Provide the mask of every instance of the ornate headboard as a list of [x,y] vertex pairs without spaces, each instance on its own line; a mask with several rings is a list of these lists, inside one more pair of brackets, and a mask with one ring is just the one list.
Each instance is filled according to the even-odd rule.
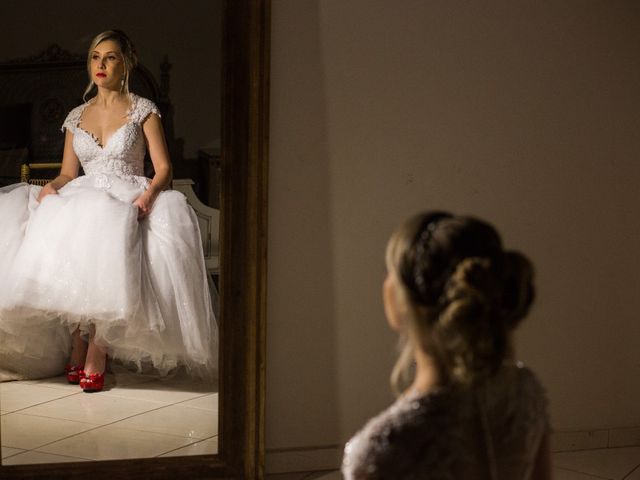
[[[19,181],[20,164],[27,162],[53,162],[61,160],[64,141],[60,128],[67,113],[82,102],[82,94],[87,85],[86,56],[71,53],[54,44],[42,52],[31,57],[16,59],[0,63],[0,186]],[[173,111],[169,96],[169,73],[171,66],[165,56],[161,69],[161,80],[159,85],[148,69],[141,65],[137,66],[131,77],[130,90],[155,102],[163,115],[163,123],[171,156],[175,161],[183,158],[181,141],[173,136]]]

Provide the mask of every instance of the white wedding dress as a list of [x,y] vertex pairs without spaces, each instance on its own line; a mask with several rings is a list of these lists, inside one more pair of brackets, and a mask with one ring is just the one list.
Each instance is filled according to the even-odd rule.
[[131,94],[128,121],[112,135],[104,147],[79,126],[86,103],[72,110],[62,126],[73,134],[73,147],[85,173],[62,187],[56,195],[47,195],[39,205],[36,199],[41,187],[24,184],[11,185],[0,189],[0,367],[5,379],[49,376],[60,373],[69,355],[71,334],[78,326],[85,335],[95,327],[95,342],[107,347],[109,357],[140,369],[149,367],[163,375],[182,365],[194,374],[209,376],[215,373],[218,337],[209,294],[199,229],[195,214],[182,193],[169,190],[159,194],[148,217],[140,222],[137,218],[137,207],[131,203],[149,186],[150,180],[142,175],[146,145],[141,123],[151,114],[159,114],[157,107],[150,100]]
[[547,397],[544,389],[533,372],[519,363],[507,362],[495,375],[471,388],[439,387],[428,393],[412,391],[401,397],[384,411],[369,421],[345,446],[342,469],[345,480],[445,480],[459,479],[492,480],[500,479],[527,480],[531,478],[543,440],[550,432]]

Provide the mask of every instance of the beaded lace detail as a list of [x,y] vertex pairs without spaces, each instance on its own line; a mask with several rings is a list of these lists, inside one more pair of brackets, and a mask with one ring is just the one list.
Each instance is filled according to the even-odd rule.
[[[346,445],[342,468],[345,479],[441,480],[463,478],[492,479],[488,469],[486,439],[491,438],[493,446],[491,454],[497,477],[517,480],[529,478],[542,436],[548,429],[547,403],[544,390],[531,371],[519,364],[504,367],[498,375],[477,390],[464,392],[442,389],[427,394],[411,393],[400,398],[386,410],[369,421]],[[482,425],[477,401],[481,401],[488,425]]]
[[152,113],[161,116],[158,108],[151,100],[130,93],[131,105],[127,113],[127,122],[114,132],[104,145],[100,145],[93,135],[79,126],[82,114],[88,103],[83,104],[75,108],[69,113],[62,126],[62,130],[67,129],[73,133],[73,147],[86,175],[95,177],[95,185],[104,189],[108,189],[113,185],[109,176],[113,175],[144,188],[148,187],[149,181],[144,175],[144,158],[146,151],[146,146],[144,136],[142,132],[142,123]]

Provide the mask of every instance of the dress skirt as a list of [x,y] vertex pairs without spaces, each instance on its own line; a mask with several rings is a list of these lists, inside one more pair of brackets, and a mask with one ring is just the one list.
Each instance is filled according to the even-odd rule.
[[[69,335],[78,328],[83,335],[94,335],[95,343],[106,347],[110,357],[141,370],[149,365],[163,375],[182,365],[195,374],[208,377],[216,369],[217,329],[213,315],[197,218],[182,193],[167,190],[159,194],[148,217],[139,221],[136,207],[131,203],[148,187],[149,180],[143,177],[123,179],[116,175],[97,174],[81,176],[62,187],[57,194],[47,195],[39,205],[36,199],[41,187],[23,184],[0,188],[0,218],[4,224],[0,234],[0,360],[28,358],[35,362],[41,359],[44,367],[60,369],[60,359],[69,353]],[[57,365],[51,365],[51,355],[58,357]]]

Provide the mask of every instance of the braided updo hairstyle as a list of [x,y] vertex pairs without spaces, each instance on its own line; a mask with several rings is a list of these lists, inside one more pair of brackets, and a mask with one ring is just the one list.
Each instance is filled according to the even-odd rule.
[[87,56],[87,68],[89,76],[89,83],[82,97],[86,102],[86,98],[96,87],[91,75],[91,61],[92,53],[99,44],[104,41],[109,40],[115,41],[119,46],[122,53],[124,68],[124,72],[120,92],[129,95],[129,82],[130,76],[137,64],[138,60],[135,48],[128,36],[122,30],[107,30],[97,35],[92,41],[89,48]]
[[509,353],[509,334],[526,315],[534,298],[533,267],[527,258],[518,252],[504,250],[499,235],[491,225],[474,217],[457,216],[444,212],[429,212],[409,219],[394,232],[387,247],[387,269],[395,275],[403,299],[411,313],[404,337],[405,345],[392,374],[392,384],[397,393],[408,379],[414,348],[420,348],[435,360],[443,384],[470,385],[494,373],[502,364]]

